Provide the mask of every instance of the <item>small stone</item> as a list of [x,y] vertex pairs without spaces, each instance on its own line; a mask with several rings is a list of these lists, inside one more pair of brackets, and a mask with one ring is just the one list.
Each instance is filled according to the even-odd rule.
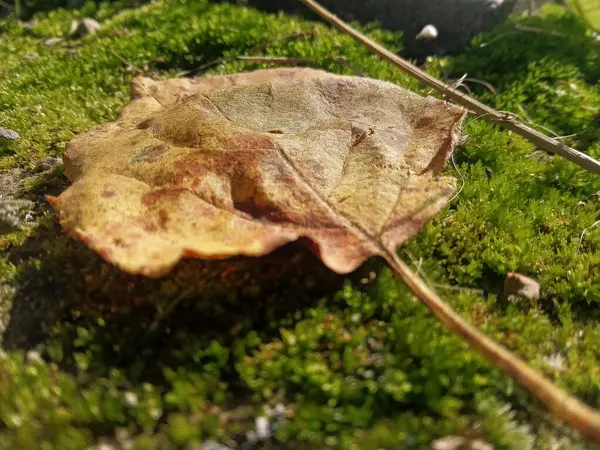
[[97,33],[97,32],[101,27],[100,23],[93,19],[89,18],[85,18],[82,22],[84,27],[87,32],[87,34],[93,35]]
[[63,39],[58,37],[54,37],[56,38],[50,38],[44,41],[44,45],[49,46],[47,47],[52,47],[58,44],[63,41]]
[[116,450],[115,446],[112,445],[107,443],[99,443],[95,448],[95,450]]
[[39,352],[38,352],[34,350],[30,350],[26,353],[25,358],[28,364],[38,364],[42,362],[43,362],[43,360]]
[[537,301],[540,297],[540,284],[531,278],[521,274],[513,272],[509,272],[504,283],[504,298],[516,297],[531,301]]
[[559,353],[548,356],[545,356],[543,359],[544,363],[549,367],[560,372],[564,371],[565,369],[564,362],[564,358]]
[[131,434],[130,432],[127,428],[121,427],[115,429],[115,438],[121,443],[124,441],[130,440],[131,438]]
[[10,129],[4,128],[0,128],[0,139],[13,140],[19,139],[20,135],[15,131]]
[[70,29],[69,34],[69,35],[73,35],[76,33],[80,23],[78,20],[72,20]]
[[155,420],[157,420],[162,416],[163,412],[160,408],[153,408],[149,410],[149,412],[150,416]]
[[33,60],[39,57],[40,56],[39,53],[35,52],[30,52],[32,53],[25,54],[22,59],[23,59],[24,62],[28,62]]
[[17,414],[11,414],[8,418],[9,423],[16,427],[20,427],[23,423],[23,420],[21,416]]
[[25,22],[21,25],[23,26],[23,30],[29,33],[33,33],[35,29],[35,23],[31,22]]
[[256,432],[251,430],[246,433],[246,439],[248,443],[253,444],[257,443],[258,442],[258,438]]
[[493,446],[490,444],[480,439],[475,439],[470,442],[470,444],[467,448],[470,450],[493,450]]
[[466,444],[467,439],[463,437],[459,436],[446,436],[436,440],[431,443],[432,450],[458,450]]
[[55,157],[47,157],[40,160],[36,166],[34,170],[37,172],[43,172],[53,170],[58,167],[62,165],[62,161],[61,158]]
[[431,447],[432,450],[493,450],[493,446],[490,444],[480,439],[475,439],[471,440],[461,436],[447,436],[432,442]]
[[265,416],[260,416],[255,419],[256,437],[261,441],[269,439],[271,436],[271,432],[269,420]]
[[230,447],[221,444],[213,440],[210,440],[203,443],[202,444],[199,448],[199,450],[231,450]]
[[136,394],[132,392],[125,392],[124,397],[125,404],[130,407],[134,407],[138,405],[138,398]]

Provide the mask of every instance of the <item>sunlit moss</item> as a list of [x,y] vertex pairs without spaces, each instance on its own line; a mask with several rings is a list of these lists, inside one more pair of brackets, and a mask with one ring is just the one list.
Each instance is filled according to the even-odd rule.
[[[68,184],[59,169],[49,173],[31,173],[15,194],[36,201],[35,220],[26,230],[0,238],[0,294],[3,310],[14,301],[0,359],[0,448],[80,449],[101,442],[143,449],[181,448],[210,438],[227,443],[244,436],[268,405],[283,404],[286,418],[278,430],[274,448],[428,448],[432,440],[452,433],[487,440],[497,449],[586,448],[576,436],[553,424],[528,396],[440,325],[379,262],[368,262],[361,272],[347,277],[333,276],[302,248],[294,246],[260,260],[237,259],[224,262],[185,262],[166,280],[146,280],[121,274],[79,243],[62,234],[43,196],[60,192]],[[581,231],[598,219],[600,180],[562,159],[548,157],[524,140],[473,117],[464,127],[469,139],[455,152],[455,162],[464,179],[464,189],[442,214],[400,250],[401,256],[419,270],[466,319],[512,350],[575,395],[596,407],[600,406],[598,303],[600,296],[600,232],[591,232],[580,242]],[[33,167],[42,157],[61,154],[70,138],[93,124],[112,119],[129,100],[129,80],[139,69],[154,77],[172,77],[184,71],[233,72],[259,67],[235,60],[241,54],[307,57],[316,65],[338,73],[354,74],[353,69],[334,60],[341,55],[367,75],[388,80],[426,95],[427,90],[350,39],[320,24],[207,1],[171,0],[124,10],[122,2],[88,2],[76,11],[57,9],[35,15],[29,28],[11,18],[0,21],[0,124],[20,132],[22,139],[0,146],[0,168]],[[469,85],[480,99],[565,135],[577,133],[566,141],[600,157],[599,115],[600,105],[598,51],[580,23],[562,8],[550,8],[539,18],[518,19],[519,23],[553,32],[523,32],[508,24],[481,38],[457,57],[428,61],[428,71],[450,80],[467,74],[494,85],[495,95],[478,84]],[[537,303],[507,302],[500,292],[507,271],[520,271],[542,281],[542,299]],[[49,38],[65,36],[73,19],[94,16],[104,25],[98,35],[47,43]],[[401,36],[372,27],[365,29],[385,46],[401,52]],[[446,173],[456,175],[451,163]]]

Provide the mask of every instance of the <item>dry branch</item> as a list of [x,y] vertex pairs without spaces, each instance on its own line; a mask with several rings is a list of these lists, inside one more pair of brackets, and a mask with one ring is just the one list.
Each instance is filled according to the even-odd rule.
[[594,173],[600,174],[600,162],[593,158],[539,132],[516,120],[510,115],[499,112],[459,91],[454,87],[443,82],[425,72],[367,37],[349,25],[313,0],[299,0],[332,25],[362,43],[373,52],[389,61],[420,81],[436,90],[452,101],[466,108],[474,114],[480,116],[520,135],[546,151],[557,154]]

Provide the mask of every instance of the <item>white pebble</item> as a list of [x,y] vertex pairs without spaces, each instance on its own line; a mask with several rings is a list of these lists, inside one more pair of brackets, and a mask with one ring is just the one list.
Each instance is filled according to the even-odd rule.
[[271,434],[269,421],[265,416],[260,416],[255,419],[256,435],[259,440],[266,440],[270,438]]
[[161,417],[163,412],[162,411],[160,408],[153,408],[149,410],[149,413],[152,418],[152,419],[157,420]]
[[425,40],[432,40],[437,38],[438,36],[438,31],[436,27],[434,25],[428,24],[416,35],[416,39]]
[[43,360],[39,352],[38,352],[34,350],[29,350],[26,354],[26,361],[29,363],[39,363],[43,362]]
[[138,405],[138,398],[136,394],[132,392],[126,392],[124,395],[124,400],[126,405],[130,407],[134,407]]

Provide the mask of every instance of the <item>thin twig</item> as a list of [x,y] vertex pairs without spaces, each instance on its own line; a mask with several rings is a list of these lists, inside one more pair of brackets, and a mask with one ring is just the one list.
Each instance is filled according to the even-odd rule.
[[558,154],[588,170],[600,175],[600,162],[593,158],[541,133],[520,122],[505,117],[499,112],[446,84],[383,47],[356,30],[323,7],[317,2],[313,0],[299,0],[335,27],[351,36],[362,43],[374,53],[386,59],[423,83],[433,88],[454,102],[466,108],[476,115],[485,116],[493,122],[524,137],[543,149],[552,153]]
[[578,254],[580,250],[583,243],[583,239],[584,239],[586,233],[587,233],[593,229],[597,226],[600,225],[600,220],[598,220],[590,226],[588,227],[583,230],[580,236],[579,243],[576,253],[577,254]]
[[553,30],[549,30],[528,25],[522,24],[514,24],[514,28],[520,31],[530,32],[538,34],[543,34],[552,36],[557,37],[563,37],[561,38],[569,37],[569,35]]
[[469,82],[479,84],[485,87],[491,92],[494,94],[496,94],[495,88],[494,87],[491,83],[475,78],[468,77],[464,79],[465,82]]
[[447,202],[450,203],[460,195],[465,185],[465,179],[463,175],[458,168],[455,162],[454,156],[454,152],[452,152],[451,157],[452,165],[453,163],[454,168],[460,177],[462,183],[460,188],[456,194]]
[[[496,367],[527,389],[533,396],[539,400],[555,415],[596,443],[600,445],[600,415],[594,410],[557,387],[545,377],[538,373],[517,357],[469,324],[437,295],[432,289],[401,260],[395,252],[381,244],[377,246],[380,254],[384,257],[390,267],[424,305],[451,331],[460,337]],[[438,90],[454,100],[480,114],[490,114],[502,125],[534,141],[545,144],[545,149],[556,152],[556,142],[522,124],[513,121],[490,108],[448,87],[440,81],[415,67],[364,36],[346,24],[313,0],[300,0],[329,22],[362,42],[373,51],[398,65],[415,77]],[[586,162],[584,167],[589,165],[594,172],[600,173],[600,163],[590,158],[592,163]],[[570,159],[581,162],[586,160],[575,156],[580,153],[570,148]]]
[[516,31],[510,31],[510,32],[499,34],[495,36],[491,39],[489,41],[483,42],[479,45],[480,49],[488,46],[493,43],[494,43],[506,37],[511,35],[516,34]]
[[[573,36],[553,30],[549,30],[528,25],[524,24],[514,24],[514,31],[511,31],[497,35],[490,40],[486,42],[480,43],[480,48],[485,47],[502,39],[508,36],[518,34],[518,31],[520,31],[562,38],[572,38]],[[584,37],[578,39],[586,43],[594,45],[598,45],[600,42]]]
[[421,272],[423,260],[421,256],[418,261],[416,259],[412,253],[408,249],[404,249],[404,251],[409,257],[416,268],[415,274],[422,276],[421,277],[429,286],[444,290],[456,291],[463,292],[467,292],[478,295],[483,295],[484,291],[480,289],[470,288],[466,288],[461,286],[457,286],[438,283],[435,283],[430,280],[425,273]]
[[473,293],[471,294],[483,295],[484,291],[480,289],[468,288],[463,287],[459,286],[448,285],[436,283],[431,283],[431,287],[432,286],[439,289],[446,290],[464,292]]
[[339,56],[334,58],[334,61],[338,63],[340,65],[344,67],[346,67],[353,71],[356,75],[362,77],[366,77],[366,75],[357,67],[348,61],[345,57]]
[[554,136],[554,139],[559,140],[571,138],[576,136],[580,134],[578,131],[577,133],[573,133],[568,135],[556,136]]
[[178,73],[177,74],[178,77],[185,76],[189,76],[196,73],[200,72],[208,68],[222,63],[226,63],[230,61],[230,59],[227,59],[223,57],[222,57],[215,59],[208,62],[200,66],[186,71],[182,71]]
[[118,53],[111,49],[108,50],[112,54],[128,67],[130,67],[135,70],[135,73],[139,73],[142,74],[143,72],[141,69],[125,58],[118,54]]

